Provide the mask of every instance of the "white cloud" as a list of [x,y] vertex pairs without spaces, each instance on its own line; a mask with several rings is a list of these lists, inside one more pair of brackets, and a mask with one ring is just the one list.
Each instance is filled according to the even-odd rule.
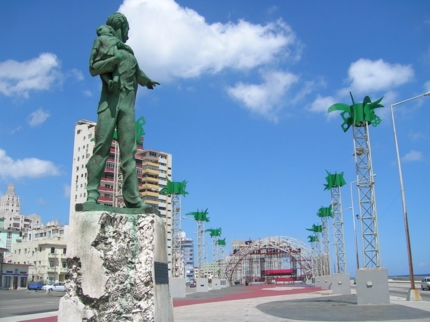
[[83,93],[86,97],[92,97],[92,92],[88,90],[84,90]]
[[14,134],[20,131],[22,128],[21,126],[18,126],[16,127],[8,132],[10,134]]
[[273,14],[275,13],[280,9],[276,6],[274,5],[270,7],[267,9],[267,11],[269,14]]
[[[362,102],[364,95],[369,95],[373,101],[383,97],[382,104],[386,106],[395,101],[396,97],[396,93],[392,89],[404,84],[412,80],[414,75],[412,67],[408,65],[392,64],[385,62],[381,59],[374,61],[362,58],[351,64],[348,73],[348,86],[340,89],[332,96],[322,97],[319,94],[311,105],[310,111],[315,112],[322,112],[326,113],[328,108],[333,104],[338,103],[343,103],[348,105],[352,105],[352,101],[350,97],[350,92],[352,92],[356,103]],[[382,108],[377,110],[377,114],[384,120],[389,112],[388,108]],[[327,115],[330,118],[337,113],[331,113]],[[378,94],[378,97],[373,97],[372,94]]]
[[413,68],[409,65],[392,64],[385,62],[381,59],[374,61],[367,59],[360,59],[350,65],[348,72],[348,81],[351,82],[351,90],[354,92],[360,93],[390,90],[412,80],[414,76]]
[[46,206],[47,204],[47,202],[42,198],[38,198],[37,201],[38,204],[42,206]]
[[26,61],[20,62],[13,60],[8,60],[0,63],[0,93],[9,96],[14,95],[28,97],[31,91],[37,91],[48,90],[62,80],[62,76],[59,70],[60,63],[56,55],[49,53],[42,53],[36,58]]
[[69,75],[70,76],[74,78],[76,79],[74,80],[80,81],[84,80],[84,78],[83,73],[79,70],[75,69],[71,69],[73,70],[70,70]]
[[64,197],[69,198],[71,194],[71,189],[70,185],[66,184],[63,185]]
[[185,78],[197,77],[206,73],[217,73],[228,68],[239,70],[247,70],[271,63],[279,59],[286,58],[296,59],[299,54],[300,46],[291,28],[281,20],[270,22],[264,25],[254,24],[241,20],[236,23],[217,23],[208,24],[203,17],[193,10],[188,8],[182,7],[172,0],[125,0],[119,10],[127,16],[130,25],[129,44],[133,49],[142,69],[152,78],[159,81],[167,81],[176,78]]
[[41,124],[46,121],[47,118],[50,117],[49,111],[45,111],[41,108],[38,109],[38,110],[30,114],[29,115],[27,119],[28,119],[28,124],[33,127]]
[[[312,103],[310,109],[310,111],[315,112],[322,112],[327,113],[328,108],[332,105],[339,102],[334,98],[335,97],[329,96],[323,97],[318,94],[316,99]],[[330,113],[329,116],[331,115]]]
[[402,157],[402,161],[407,162],[422,161],[423,159],[423,155],[421,152],[414,150],[409,151],[406,155]]
[[410,139],[415,141],[416,140],[420,140],[427,139],[426,135],[422,132],[412,132],[408,134],[408,136]]
[[266,72],[260,72],[264,82],[258,85],[252,84],[245,84],[241,82],[237,83],[234,87],[230,87],[226,89],[228,94],[234,99],[242,103],[246,108],[255,113],[262,115],[275,122],[279,121],[277,113],[282,105],[282,100],[289,87],[298,81],[298,76],[290,73],[275,71],[270,71]]
[[50,176],[56,176],[60,174],[59,169],[50,161],[42,160],[35,158],[30,158],[14,160],[8,156],[4,150],[0,149],[0,178],[11,178],[15,179],[27,177],[28,178],[36,178]]

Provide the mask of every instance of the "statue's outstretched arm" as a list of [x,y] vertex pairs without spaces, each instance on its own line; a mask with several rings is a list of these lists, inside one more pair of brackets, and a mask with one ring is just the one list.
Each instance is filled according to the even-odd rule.
[[149,89],[153,89],[156,85],[160,85],[160,83],[152,80],[145,74],[142,70],[138,69],[138,84],[142,86],[146,86]]

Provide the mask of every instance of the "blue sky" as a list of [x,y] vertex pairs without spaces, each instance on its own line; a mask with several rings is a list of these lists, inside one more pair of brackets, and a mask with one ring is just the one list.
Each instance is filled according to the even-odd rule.
[[[255,239],[273,236],[289,236],[306,242],[309,232],[305,230],[318,222],[318,207],[330,205],[330,193],[324,190],[326,171],[343,172],[347,185],[342,188],[343,208],[351,207],[349,183],[356,179],[351,132],[342,132],[340,115],[326,115],[327,108],[335,102],[350,103],[349,90],[359,102],[368,94],[374,101],[383,96],[384,109],[377,113],[383,120],[377,128],[370,128],[378,214],[382,264],[390,274],[408,274],[406,246],[395,150],[389,110],[390,104],[430,91],[430,2],[418,0],[404,1],[256,1],[252,0],[208,1],[187,0],[69,1],[1,1],[0,100],[0,193],[5,194],[8,183],[14,183],[23,215],[40,214],[44,222],[55,219],[68,224],[69,197],[74,123],[81,119],[96,121],[96,110],[100,89],[100,79],[89,75],[88,62],[96,27],[104,23],[109,14],[120,10],[128,17],[131,29],[128,43],[133,49],[143,71],[162,84],[152,91],[140,87],[136,107],[136,117],[145,116],[145,147],[173,154],[173,180],[187,180],[189,195],[182,199],[183,213],[208,208],[211,222],[205,225],[208,229],[221,227],[228,244],[233,239]],[[424,97],[395,108],[407,203],[415,273],[430,273],[428,244],[430,157],[430,98]],[[351,211],[344,210],[348,270],[354,274],[355,266]],[[183,220],[183,228],[190,237],[196,229],[195,222]]]

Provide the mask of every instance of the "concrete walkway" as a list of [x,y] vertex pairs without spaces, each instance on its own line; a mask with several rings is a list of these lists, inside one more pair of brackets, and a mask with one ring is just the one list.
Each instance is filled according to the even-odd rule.
[[[391,296],[391,305],[372,305],[356,306],[356,295],[333,295],[331,291],[307,286],[269,285],[252,285],[250,286],[237,286],[201,293],[191,293],[182,299],[174,299],[174,314],[175,322],[195,321],[200,322],[228,322],[232,321],[255,322],[277,322],[338,321],[364,321],[368,322],[379,321],[405,321],[426,322],[430,321],[430,301],[410,302],[401,297]],[[51,312],[34,315],[0,319],[0,322],[16,322],[20,321],[37,322],[57,322],[56,312]]]

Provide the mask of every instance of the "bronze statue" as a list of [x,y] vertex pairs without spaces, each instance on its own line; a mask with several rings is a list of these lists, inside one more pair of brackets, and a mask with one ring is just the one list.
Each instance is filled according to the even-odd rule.
[[137,61],[131,48],[124,43],[128,40],[129,25],[125,16],[119,12],[107,17],[106,26],[100,26],[97,30],[98,37],[94,42],[90,57],[90,72],[92,76],[100,75],[102,80],[102,90],[97,112],[98,118],[95,134],[95,145],[92,157],[88,160],[87,169],[88,175],[86,204],[96,204],[99,196],[98,190],[110,150],[113,135],[116,127],[120,151],[121,163],[120,167],[123,175],[122,195],[127,208],[148,208],[139,195],[136,167],[134,156],[136,152],[135,117],[135,102],[138,85],[145,86],[149,89],[153,89],[159,83],[150,79],[144,72],[140,70]]

